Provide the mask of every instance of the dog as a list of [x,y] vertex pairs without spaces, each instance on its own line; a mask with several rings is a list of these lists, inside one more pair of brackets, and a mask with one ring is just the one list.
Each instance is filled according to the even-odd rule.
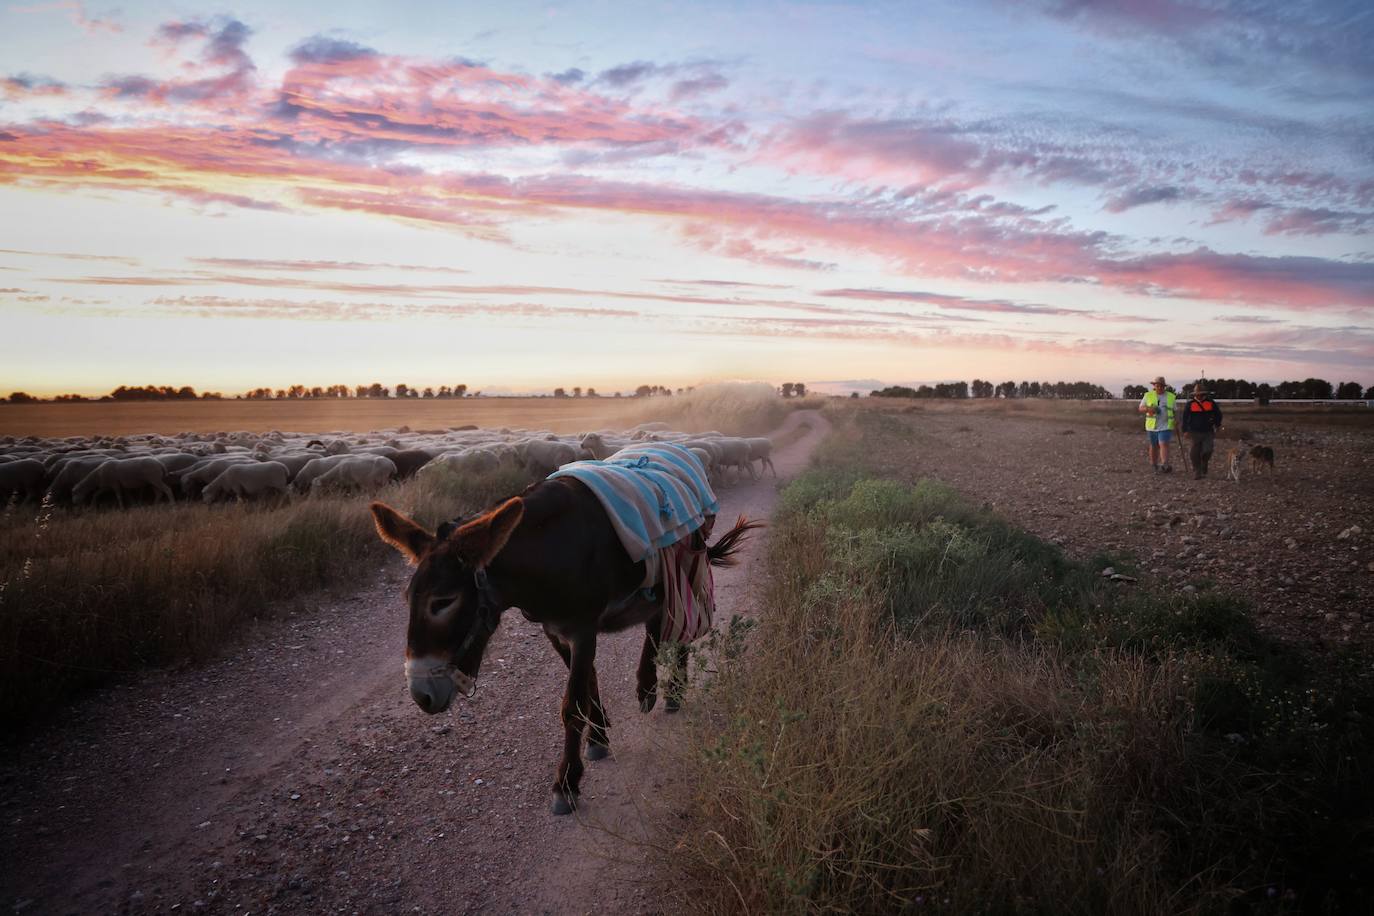
[[1242,460],[1243,450],[1239,448],[1229,449],[1227,453],[1228,478],[1240,483],[1241,473],[1243,467]]
[[1249,461],[1252,472],[1257,472],[1266,466],[1271,473],[1274,469],[1274,451],[1272,447],[1258,445],[1249,449]]

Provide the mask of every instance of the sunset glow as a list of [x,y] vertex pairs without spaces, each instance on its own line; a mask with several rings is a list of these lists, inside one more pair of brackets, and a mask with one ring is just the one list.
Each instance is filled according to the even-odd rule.
[[262,385],[464,385],[492,393],[592,386],[605,394],[647,383],[679,387],[716,379],[757,378],[835,391],[970,378],[1096,381],[1114,391],[1154,375],[1374,381],[1374,12],[1367,3],[1070,2],[882,4],[394,4],[313,8],[253,2],[172,17],[163,5],[65,2],[0,6],[0,392],[103,394],[119,384],[175,384],[234,394]]

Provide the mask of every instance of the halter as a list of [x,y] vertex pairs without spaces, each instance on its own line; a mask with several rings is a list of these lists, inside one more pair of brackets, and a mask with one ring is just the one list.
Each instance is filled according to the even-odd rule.
[[[478,634],[479,627],[489,635],[496,630],[502,608],[499,598],[484,567],[479,567],[474,572],[474,581],[478,594],[477,619],[462,643],[454,654],[457,658],[463,656]],[[465,698],[469,699],[476,693],[477,679],[463,672],[452,662],[426,666],[416,659],[406,659],[405,671],[407,678],[434,678],[451,680]]]

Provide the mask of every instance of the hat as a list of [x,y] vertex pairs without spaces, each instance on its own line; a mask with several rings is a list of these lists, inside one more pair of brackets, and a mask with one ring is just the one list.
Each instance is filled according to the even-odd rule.
[[1157,376],[1152,380],[1152,384],[1166,384],[1165,378],[1162,376]]
[[1198,379],[1193,385],[1191,390],[1195,393],[1205,393],[1207,390],[1207,383],[1205,379]]

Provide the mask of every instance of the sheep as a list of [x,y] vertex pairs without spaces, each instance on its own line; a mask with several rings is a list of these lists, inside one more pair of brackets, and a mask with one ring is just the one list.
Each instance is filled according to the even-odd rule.
[[13,495],[17,495],[20,500],[40,499],[44,489],[46,470],[41,460],[28,457],[0,463],[0,501],[6,501]]
[[315,479],[326,473],[344,459],[351,456],[340,454],[313,458],[304,465],[293,477],[292,484],[296,491],[302,493],[309,491]]
[[567,442],[535,439],[526,441],[517,445],[517,454],[523,467],[539,477],[545,477],[564,465],[579,460],[580,448]]
[[155,500],[164,495],[169,503],[174,502],[174,495],[166,483],[167,471],[156,459],[149,457],[133,457],[120,459],[107,459],[92,471],[73,488],[72,495],[74,503],[82,504],[105,492],[113,492],[118,500],[120,507],[124,508],[124,491],[136,491],[149,487],[155,491]]
[[167,469],[170,474],[184,471],[193,466],[200,460],[197,456],[189,453],[176,451],[152,456]]
[[439,455],[420,469],[417,476],[427,479],[433,476],[447,473],[462,474],[474,474],[487,473],[497,470],[501,463],[501,457],[495,450],[487,448],[472,448],[457,452],[449,452]]
[[104,456],[87,456],[67,457],[51,466],[49,470],[52,481],[48,489],[48,498],[55,503],[64,502],[71,500],[74,488],[93,470],[108,459]]
[[374,490],[384,485],[396,475],[397,467],[390,459],[380,456],[356,455],[347,455],[341,461],[313,480],[310,485],[312,495],[333,488]]
[[736,470],[736,481],[738,481],[740,468],[747,469],[752,479],[756,479],[750,459],[750,446],[744,439],[733,437],[721,438],[701,441],[713,442],[718,446],[720,455],[717,464],[723,477],[725,468],[733,466]]
[[289,452],[272,455],[269,460],[278,462],[286,466],[292,480],[311,461],[316,459],[320,456],[313,452]]
[[396,451],[387,457],[395,464],[397,471],[397,478],[403,480],[415,475],[418,471],[432,460],[432,453],[423,449],[405,449],[407,450]]
[[246,497],[257,497],[273,492],[285,497],[288,493],[289,471],[285,464],[275,461],[262,462],[233,464],[224,469],[204,490],[202,496],[203,501],[208,504],[223,496],[233,495],[240,501]]
[[749,460],[752,467],[752,461],[760,460],[759,477],[762,473],[765,468],[770,470],[775,478],[777,477],[776,470],[771,459],[772,440],[766,437],[751,437],[745,439],[749,446]]
[[204,486],[211,482],[229,466],[237,464],[256,463],[256,459],[245,455],[225,455],[200,460],[188,468],[170,475],[183,495],[190,500],[199,497]]

